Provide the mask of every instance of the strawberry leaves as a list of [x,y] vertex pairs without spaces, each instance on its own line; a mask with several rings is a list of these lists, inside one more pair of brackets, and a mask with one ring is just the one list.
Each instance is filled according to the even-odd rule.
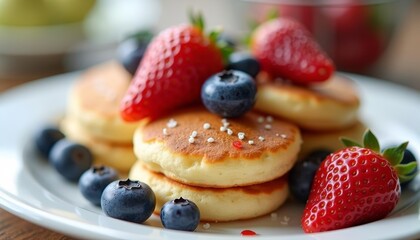
[[398,165],[394,168],[397,170],[400,182],[401,183],[407,182],[414,178],[417,173],[417,172],[412,173],[416,168],[417,167],[417,163],[415,162],[410,162],[410,163],[402,165]]
[[400,182],[401,183],[407,182],[414,178],[417,173],[417,172],[413,171],[415,170],[417,166],[417,162],[412,162],[405,164],[401,164],[401,162],[404,156],[405,150],[409,142],[405,142],[400,145],[396,147],[389,148],[384,150],[383,155],[385,158],[389,160],[396,170],[398,174]]
[[380,146],[378,141],[375,135],[368,129],[364,134],[363,139],[363,145],[358,143],[355,141],[350,139],[344,138],[340,138],[341,142],[347,147],[357,146],[358,147],[364,147],[372,150],[378,153],[380,152]]
[[368,129],[364,135],[363,142],[365,148],[368,148],[376,152],[380,152],[380,146],[378,141],[375,135],[369,130]]
[[404,143],[398,146],[399,147],[394,147],[386,149],[383,152],[383,156],[390,161],[393,166],[399,165],[402,159],[403,159],[404,153],[405,150],[408,144],[408,142],[404,142]]
[[[227,44],[226,41],[222,40],[220,36],[223,31],[224,30],[221,27],[210,30],[210,31],[207,35],[207,37],[210,41],[211,43],[215,44],[221,53],[224,63],[225,64],[227,63],[229,56],[233,53],[234,49]],[[205,34],[205,22],[203,16],[201,12],[197,12],[191,11],[188,13],[189,17],[190,24],[194,26],[199,29]]]
[[367,148],[379,153],[386,159],[387,159],[394,168],[398,174],[399,179],[401,184],[402,183],[409,181],[414,178],[417,173],[412,171],[417,167],[417,162],[411,162],[407,164],[400,164],[404,156],[404,153],[408,145],[408,142],[405,142],[396,147],[392,147],[385,149],[381,151],[379,142],[374,134],[368,129],[365,133],[363,137],[363,145],[360,144],[353,140],[345,138],[340,138],[341,142],[347,147],[351,147],[354,146]]
[[340,140],[343,144],[344,146],[349,147],[355,146],[360,147],[362,147],[361,144],[358,143],[350,139],[344,138],[340,138]]
[[194,13],[194,11],[190,11],[189,14],[189,20],[192,25],[196,27],[202,31],[204,31],[205,27],[205,23],[202,15],[201,12]]
[[220,36],[222,32],[222,28],[216,28],[209,32],[208,36],[210,40],[211,41],[216,44],[217,48],[219,49],[221,53],[225,64],[227,64],[229,57],[234,51],[234,49],[224,40],[220,37]]

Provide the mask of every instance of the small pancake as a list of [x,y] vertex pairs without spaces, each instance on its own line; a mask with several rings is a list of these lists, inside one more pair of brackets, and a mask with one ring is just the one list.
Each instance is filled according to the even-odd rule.
[[86,146],[90,149],[94,157],[94,164],[101,164],[112,167],[122,173],[127,173],[136,160],[133,150],[133,146],[131,142],[127,143],[114,143],[98,139],[89,135],[88,133],[84,132],[82,128],[77,124],[79,123],[68,118],[62,120],[60,125],[62,130],[68,138],[73,140]]
[[328,151],[334,152],[340,149],[344,148],[344,146],[339,139],[341,137],[345,137],[356,141],[357,142],[362,142],[363,135],[366,130],[366,126],[362,122],[358,121],[357,123],[352,126],[345,129],[340,130],[336,131],[326,131],[322,132],[312,131],[302,131],[302,140],[303,138],[302,148],[299,154],[299,158],[303,158],[308,154],[313,151],[319,149],[330,150]]
[[120,102],[128,87],[132,77],[121,65],[115,62],[107,62],[89,69],[84,72],[76,83],[70,94],[68,106],[67,115],[74,119],[82,128],[86,130],[88,134],[94,137],[114,142],[128,142],[132,141],[132,137],[137,125],[136,123],[128,123],[122,120],[120,116],[119,109]]
[[155,213],[159,213],[162,206],[168,201],[181,197],[193,201],[198,207],[200,211],[200,216],[202,221],[229,221],[253,218],[267,214],[275,210],[283,204],[288,196],[288,187],[285,176],[265,183],[244,187],[222,188],[209,188],[195,187],[183,184],[170,179],[159,173],[152,172],[144,167],[141,161],[137,161],[134,165],[129,174],[129,179],[138,180],[147,184],[153,189],[156,197],[156,203]]
[[[180,110],[170,115],[141,126],[136,131],[134,137],[134,151],[138,159],[144,162],[152,171],[161,172],[168,177],[180,182],[191,185],[213,187],[227,187],[251,185],[272,180],[281,176],[291,169],[296,160],[301,144],[300,130],[293,124],[276,119],[265,120],[265,116],[254,112],[250,112],[239,118],[226,120],[225,126],[233,131],[232,135],[227,134],[229,130],[221,131],[223,124],[222,118],[208,111],[202,107],[198,106]],[[193,130],[197,132],[194,143],[189,143]],[[243,141],[237,136],[241,131],[245,134]],[[210,125],[209,129],[204,128],[205,123]],[[208,142],[211,137],[215,142]],[[248,143],[251,139],[253,144]]]
[[255,107],[258,110],[266,113],[275,115],[293,122],[305,129],[312,130],[336,130],[346,128],[356,123],[358,115],[358,111],[360,103],[358,95],[354,85],[352,81],[344,76],[336,75],[324,83],[306,87],[292,85],[273,81],[269,81],[259,84],[258,89]]

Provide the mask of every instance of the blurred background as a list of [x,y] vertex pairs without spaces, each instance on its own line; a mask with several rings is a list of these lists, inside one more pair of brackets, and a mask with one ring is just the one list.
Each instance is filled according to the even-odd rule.
[[249,32],[252,26],[262,21],[274,10],[282,16],[292,17],[302,22],[312,33],[335,62],[340,71],[358,73],[400,83],[420,90],[420,10],[420,0],[230,0],[126,0],[122,1],[114,0],[0,0],[0,91],[32,80],[65,72],[85,69],[96,64],[116,57],[116,51],[121,41],[139,31],[148,30],[155,32],[172,25],[187,21],[187,12],[191,9],[203,11],[208,27],[222,26],[226,35],[239,43]]

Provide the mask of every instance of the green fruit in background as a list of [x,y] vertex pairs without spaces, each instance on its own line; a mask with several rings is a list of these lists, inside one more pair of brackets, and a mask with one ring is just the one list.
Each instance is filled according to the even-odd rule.
[[95,4],[96,0],[43,0],[46,5],[49,9],[50,14],[53,21],[57,23],[68,23],[79,22],[83,20],[88,14]]
[[82,21],[88,14],[95,4],[96,0],[0,0],[0,25],[11,26],[34,26],[51,25],[78,22]]
[[0,25],[24,26],[29,25],[35,26],[40,25],[45,25],[49,24],[49,14],[46,6],[43,0],[0,0]]

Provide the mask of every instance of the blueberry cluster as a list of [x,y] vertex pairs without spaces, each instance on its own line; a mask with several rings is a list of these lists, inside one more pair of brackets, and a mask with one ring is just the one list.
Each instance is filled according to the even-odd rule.
[[65,136],[59,129],[53,126],[47,126],[38,131],[35,136],[35,144],[41,155],[48,159],[50,164],[66,179],[72,182],[77,182],[82,174],[91,167],[93,161],[93,157],[89,149],[82,145],[68,139]]
[[[93,156],[88,148],[80,144],[65,138],[65,136],[58,128],[51,126],[40,129],[35,136],[35,145],[41,155],[46,158],[59,174],[69,181],[77,183],[80,191],[85,198],[94,205],[100,206],[103,212],[108,216],[119,219],[137,223],[143,223],[151,216],[156,206],[156,199],[153,190],[146,184],[140,181],[127,179],[125,180],[120,179],[116,170],[107,166],[92,166]],[[198,225],[200,220],[200,213],[198,207],[192,202],[182,197],[168,202],[162,207],[160,216],[162,224],[165,228],[179,230],[190,231],[194,231]]]

